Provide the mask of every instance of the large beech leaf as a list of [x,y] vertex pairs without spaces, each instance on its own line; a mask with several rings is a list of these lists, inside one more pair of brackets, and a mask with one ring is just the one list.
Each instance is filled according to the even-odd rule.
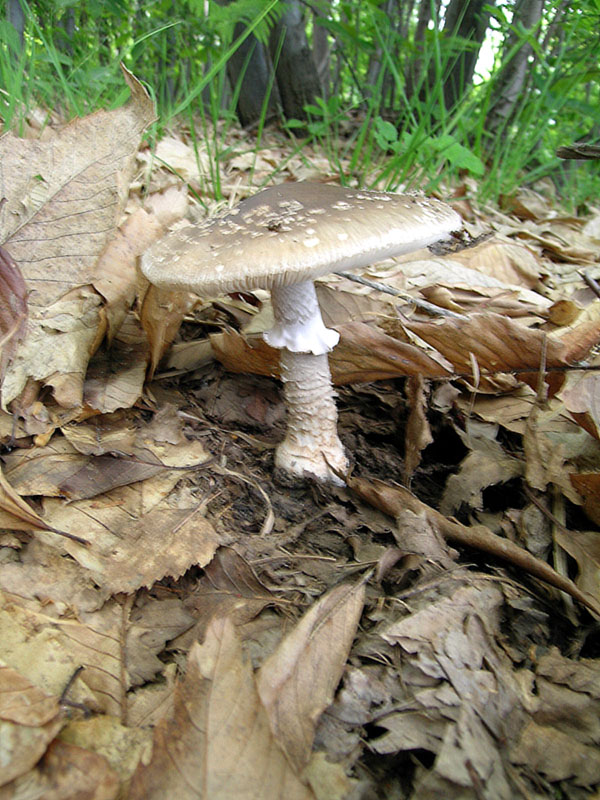
[[162,800],[166,798],[216,800],[312,800],[315,796],[308,787],[302,784],[271,733],[268,718],[259,698],[250,664],[243,658],[241,644],[230,619],[221,617],[214,620],[208,627],[204,643],[194,645],[188,655],[186,678],[176,687],[173,717],[158,724],[155,730],[152,758],[148,763],[140,763],[131,783],[129,800]]
[[[114,324],[114,314],[103,312],[103,306],[112,302],[121,308],[126,289],[112,290],[107,285],[107,263],[99,264],[99,258],[114,235],[124,206],[142,132],[154,117],[153,105],[143,87],[131,74],[124,70],[125,78],[132,92],[131,100],[123,107],[111,112],[100,111],[72,122],[50,139],[43,141],[19,138],[9,133],[0,138],[0,196],[7,198],[0,212],[0,242],[20,266],[29,294],[30,323],[27,337],[20,347],[4,380],[3,401],[6,405],[21,393],[29,378],[55,385],[52,376],[73,373],[84,373],[86,364],[110,323]],[[82,399],[67,393],[63,405],[77,405]],[[127,270],[129,284],[135,284],[135,271]]]
[[258,683],[260,697],[268,712],[272,730],[282,744],[289,759],[300,772],[307,764],[311,754],[316,723],[321,714],[333,700],[333,695],[342,675],[363,608],[366,587],[362,582],[356,585],[343,584],[336,587],[317,601],[284,639],[273,654],[260,669]]

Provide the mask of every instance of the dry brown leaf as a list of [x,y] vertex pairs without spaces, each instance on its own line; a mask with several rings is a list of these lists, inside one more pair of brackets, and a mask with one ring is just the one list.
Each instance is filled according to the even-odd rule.
[[163,800],[167,796],[216,800],[263,800],[311,800],[314,796],[311,790],[300,782],[271,733],[266,713],[261,704],[250,665],[243,659],[241,646],[231,621],[226,618],[216,618],[208,627],[204,643],[194,645],[188,656],[186,678],[176,686],[173,718],[158,724],[154,733],[154,746],[151,759],[142,761],[133,777],[128,800]]
[[595,524],[600,525],[600,473],[596,472],[591,473],[589,472],[583,473],[571,474],[569,476],[571,482],[583,500],[583,507],[586,514]]
[[336,587],[318,600],[287,635],[259,670],[257,682],[261,700],[267,711],[272,731],[298,772],[306,766],[310,758],[317,720],[328,705],[332,702],[335,690],[341,678],[363,608],[366,586],[361,582],[353,585],[346,584]]
[[24,334],[28,311],[27,296],[27,289],[22,275],[17,265],[8,252],[0,247],[0,383],[3,376],[5,366],[18,343]]
[[121,326],[135,299],[138,282],[137,259],[152,242],[161,236],[165,230],[155,217],[150,215],[142,209],[137,209],[119,228],[100,256],[95,269],[94,286],[106,300],[106,311],[108,327],[107,336],[109,344]]
[[575,582],[581,590],[590,594],[600,602],[600,533],[593,531],[570,531],[558,529],[554,534],[556,542],[577,562],[578,572]]
[[588,745],[576,741],[572,735],[564,733],[549,725],[541,725],[531,720],[526,724],[512,750],[512,761],[517,764],[525,764],[527,768],[543,774],[549,781],[556,782],[571,779],[580,786],[589,787],[600,782],[600,755],[596,742]]
[[[485,242],[474,248],[469,248],[452,255],[452,260],[491,277],[509,286],[524,286],[530,289],[534,289],[540,285],[540,273],[543,268],[537,256],[525,246],[509,241],[494,239],[491,241]],[[539,294],[539,302],[544,302],[544,298]]]
[[57,619],[44,614],[39,603],[30,603],[14,596],[0,594],[0,636],[3,646],[3,657],[6,663],[19,672],[35,686],[50,695],[61,695],[79,667],[84,668],[69,690],[68,700],[85,704],[90,709],[121,716],[125,707],[125,695],[123,654],[120,639],[122,624],[122,611],[114,601],[92,616],[93,623],[83,624],[73,619]]
[[197,298],[189,293],[168,291],[154,286],[150,286],[144,297],[140,318],[150,346],[149,379],[152,377],[159,362],[176,335],[184,317],[197,302]]
[[35,727],[43,726],[55,719],[59,714],[58,697],[48,695],[32,684],[15,670],[0,662],[0,720],[12,722],[22,726]]
[[192,564],[204,565],[210,561],[220,541],[211,524],[200,516],[197,508],[170,508],[161,500],[180,478],[179,474],[173,476],[167,473],[130,486],[117,488],[97,498],[66,503],[53,498],[44,500],[44,518],[69,534],[78,531],[91,542],[89,549],[69,540],[61,540],[61,544],[68,553],[90,572],[99,586],[108,588],[113,593],[131,593],[143,586],[148,586],[168,575],[179,578]]
[[[341,385],[356,382],[365,382],[401,376],[419,374],[425,377],[448,377],[452,374],[449,365],[439,356],[433,357],[420,348],[400,341],[365,323],[356,322],[343,325],[339,329],[341,337],[340,342],[330,355],[330,366],[334,384]],[[211,343],[216,356],[229,371],[236,372],[249,372],[262,375],[279,376],[279,352],[268,346],[260,336],[245,337],[237,333],[230,332],[211,336]]]
[[193,148],[180,139],[173,136],[164,136],[157,144],[155,151],[142,154],[140,160],[156,159],[163,164],[183,181],[196,187],[200,187],[202,180],[209,174],[210,168],[209,156],[200,148]]
[[153,476],[168,468],[198,467],[208,459],[207,453],[198,441],[188,441],[183,435],[181,422],[172,406],[164,405],[151,422],[146,422],[138,411],[120,412],[93,417],[86,422],[65,426],[63,430],[64,438],[55,435],[46,446],[14,451],[5,457],[6,478],[19,494],[64,497],[73,500],[88,498]]
[[433,440],[426,414],[427,398],[425,381],[422,376],[416,375],[408,378],[406,385],[407,400],[410,410],[405,433],[404,483],[409,486],[413,474],[421,460],[421,453]]
[[64,723],[59,712],[58,698],[44,693],[17,671],[0,662],[0,787],[27,773],[38,761]]
[[560,396],[567,409],[581,426],[596,439],[600,439],[600,375],[587,373],[575,373],[569,377],[566,385],[561,391]]
[[575,467],[568,462],[568,456],[567,447],[569,443],[569,435],[563,436],[548,429],[548,418],[552,419],[554,411],[544,410],[534,404],[528,417],[523,440],[523,447],[525,458],[525,477],[529,486],[544,491],[550,482],[559,487],[564,495],[575,504],[580,504],[579,498],[570,481],[570,473],[575,472]]
[[83,119],[76,119],[49,141],[24,140],[7,133],[0,142],[3,167],[0,192],[6,199],[2,212],[2,243],[20,266],[29,291],[30,323],[27,336],[19,348],[3,382],[3,402],[8,403],[21,393],[29,377],[55,386],[61,374],[73,375],[69,386],[56,388],[58,402],[68,406],[81,403],[81,387],[87,361],[104,334],[106,326],[101,293],[93,288],[97,272],[98,259],[114,233],[124,206],[141,134],[154,117],[153,105],[140,83],[129,72],[123,71],[132,93],[131,101],[122,108],[109,112],[99,111]]
[[164,670],[164,664],[158,656],[165,648],[167,642],[175,639],[194,625],[194,617],[186,610],[180,597],[155,597],[139,595],[127,621],[126,638],[126,658],[128,685],[132,687],[143,685],[152,680]]
[[448,541],[480,550],[513,564],[524,571],[567,593],[579,601],[596,615],[600,617],[600,605],[595,598],[581,591],[573,581],[559,574],[544,561],[537,558],[510,540],[495,534],[484,525],[466,526],[446,517],[420,501],[409,490],[399,486],[392,486],[378,480],[370,480],[348,476],[347,481],[348,487],[369,503],[393,518],[397,518],[407,510],[413,511],[418,517],[424,516],[430,523],[431,527],[438,531]]
[[207,625],[214,616],[227,616],[239,627],[255,617],[267,606],[277,604],[277,597],[268,590],[259,580],[250,566],[234,549],[227,547],[220,547],[211,561],[206,567],[188,606],[197,621],[193,632],[194,638],[200,641],[204,638],[204,633]]
[[[440,321],[424,323],[405,320],[404,326],[428,343],[452,363],[456,371],[463,374],[472,374],[472,357],[476,362],[480,371],[507,372],[513,371],[538,370],[542,359],[542,345],[545,337],[541,331],[528,328],[521,324],[497,314],[487,313],[473,315],[466,319],[445,318]],[[546,365],[559,366],[565,364],[562,343],[547,338]]]
[[43,543],[34,537],[26,545],[20,547],[19,560],[1,564],[0,570],[0,590],[33,601],[41,602],[48,616],[58,616],[99,610],[110,597],[109,589],[101,588],[93,581],[92,575],[73,560],[65,557],[57,548]]
[[111,800],[116,800],[119,792],[119,777],[110,767],[105,758],[92,752],[67,743],[56,740],[50,744],[41,763],[32,771],[0,789],[0,800],[14,800],[18,798],[43,798],[43,800]]
[[148,360],[148,343],[139,322],[133,313],[129,313],[115,337],[110,345],[97,352],[89,364],[83,387],[83,401],[85,405],[101,413],[110,413],[118,409],[132,407],[142,394]]
[[517,458],[511,457],[496,439],[498,429],[496,425],[469,420],[466,425],[465,431],[461,438],[464,444],[470,451],[460,464],[457,472],[448,477],[439,508],[440,512],[448,516],[454,515],[463,505],[468,509],[483,510],[483,491],[489,487],[504,483],[523,474],[523,463]]
[[51,526],[38,515],[18,494],[7,481],[0,467],[0,526],[13,530],[51,530]]
[[165,230],[185,217],[189,204],[188,199],[187,186],[172,186],[161,192],[153,192],[146,197],[144,201],[144,207],[161,226]]
[[[508,733],[507,720],[515,726],[520,708],[520,688],[512,673],[506,656],[492,639],[498,629],[502,594],[493,584],[473,576],[462,576],[458,586],[453,585],[447,596],[417,601],[417,609],[396,621],[384,623],[379,632],[384,640],[401,648],[403,652],[402,660],[410,662],[412,683],[402,709],[378,721],[378,725],[389,729],[390,733],[374,744],[385,752],[411,749],[416,746],[425,746],[437,755],[431,774],[423,776],[423,786],[416,781],[415,796],[426,796],[428,780],[432,782],[430,796],[476,798],[470,789],[474,783],[481,786],[486,796],[508,800],[516,795],[511,792],[510,773],[503,762],[502,743]],[[429,687],[441,684],[451,691],[435,698],[427,697]],[[455,794],[460,786],[464,794]]]

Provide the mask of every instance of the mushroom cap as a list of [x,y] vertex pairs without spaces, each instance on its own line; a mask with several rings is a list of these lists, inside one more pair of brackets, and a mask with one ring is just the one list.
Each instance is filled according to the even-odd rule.
[[337,270],[363,267],[385,258],[416,250],[446,238],[462,226],[461,218],[452,208],[440,201],[417,195],[351,189],[333,185],[299,182],[270,187],[241,202],[226,215],[170,232],[143,255],[141,267],[146,279],[160,287],[184,290],[210,296],[246,289],[268,288],[307,281]]

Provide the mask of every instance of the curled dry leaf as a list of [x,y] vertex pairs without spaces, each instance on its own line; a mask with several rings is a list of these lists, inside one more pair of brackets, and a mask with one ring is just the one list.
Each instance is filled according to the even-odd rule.
[[164,290],[151,285],[144,297],[140,318],[150,346],[149,379],[152,377],[159,362],[176,335],[183,319],[198,300],[191,293]]
[[[330,366],[334,384],[342,385],[354,382],[366,382],[408,375],[421,375],[425,377],[450,377],[452,373],[451,367],[445,359],[437,354],[430,355],[420,348],[389,336],[373,326],[358,321],[339,326],[340,342],[330,355]],[[258,336],[246,337],[233,332],[211,336],[211,343],[216,356],[227,369],[233,372],[250,372],[263,375],[279,376],[278,351],[271,348]]]
[[561,391],[560,396],[564,403],[566,408],[581,427],[596,439],[600,439],[600,375],[593,373],[575,373],[567,382]]
[[11,530],[52,530],[51,526],[38,515],[20,496],[7,481],[0,467],[0,525]]
[[575,582],[580,589],[594,597],[600,604],[600,533],[596,531],[579,531],[560,529],[554,533],[556,542],[577,562],[578,573]]
[[154,746],[151,759],[140,763],[132,780],[128,800],[162,800],[169,795],[180,799],[241,800],[314,800],[313,792],[300,781],[271,732],[268,719],[259,697],[250,665],[243,657],[241,645],[231,621],[226,618],[215,618],[208,627],[203,645],[195,644],[188,655],[186,677],[176,686],[173,717],[159,722],[154,733]]
[[421,453],[433,440],[426,414],[427,393],[425,381],[421,375],[415,375],[408,378],[406,389],[410,410],[405,436],[404,477],[404,483],[409,484],[413,474],[421,460]]
[[258,674],[258,691],[269,716],[271,729],[297,771],[301,771],[307,764],[310,758],[317,720],[325,709],[333,700],[334,693],[342,675],[363,608],[366,586],[361,582],[353,585],[346,584],[335,587],[312,606],[263,665]]
[[148,358],[148,344],[139,322],[133,313],[129,313],[110,346],[99,350],[89,364],[83,387],[83,401],[85,405],[101,413],[110,413],[118,409],[132,407],[142,394]]
[[28,311],[27,300],[27,289],[22,275],[16,263],[7,251],[0,247],[0,382],[2,378],[5,365],[8,361],[17,344],[24,334]]
[[510,540],[495,534],[484,525],[466,526],[446,517],[420,501],[408,490],[399,486],[392,486],[382,481],[359,478],[350,476],[347,480],[348,487],[362,498],[391,517],[396,518],[408,508],[418,515],[424,515],[435,529],[448,541],[479,550],[507,562],[552,586],[566,592],[581,603],[598,617],[600,617],[600,605],[594,597],[584,592],[571,580],[559,574],[544,561],[536,557]]
[[[489,313],[475,314],[464,320],[446,318],[440,321],[426,323],[404,320],[404,327],[416,334],[451,362],[456,372],[467,375],[472,373],[472,358],[476,361],[480,371],[490,371],[495,373],[531,370],[538,370],[542,361],[542,347],[545,335],[540,331],[532,329],[500,315]],[[546,362],[548,366],[565,365],[562,344],[552,339],[547,339]]]

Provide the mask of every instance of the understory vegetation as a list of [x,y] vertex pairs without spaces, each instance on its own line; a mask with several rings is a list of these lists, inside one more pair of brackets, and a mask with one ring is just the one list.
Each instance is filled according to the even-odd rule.
[[[551,177],[562,203],[572,209],[593,201],[600,195],[600,173],[597,163],[580,170],[556,157],[556,147],[577,141],[596,142],[600,134],[599,1],[487,3],[477,0],[441,4],[427,0],[405,4],[383,0],[337,2],[322,0],[307,3],[256,0],[163,2],[11,0],[0,26],[0,114],[6,129],[23,130],[34,110],[41,125],[46,113],[64,119],[123,104],[126,94],[118,66],[121,61],[155,94],[159,118],[148,135],[155,138],[175,124],[185,125],[192,139],[208,147],[213,161],[210,194],[220,196],[220,169],[232,155],[225,133],[241,119],[253,132],[257,153],[266,124],[277,124],[289,137],[290,151],[310,145],[325,154],[341,182],[381,188],[417,188],[431,192],[443,181],[448,185],[467,178],[470,189],[484,200],[497,201],[520,186]],[[290,99],[284,67],[291,62],[293,90],[303,96]]]

